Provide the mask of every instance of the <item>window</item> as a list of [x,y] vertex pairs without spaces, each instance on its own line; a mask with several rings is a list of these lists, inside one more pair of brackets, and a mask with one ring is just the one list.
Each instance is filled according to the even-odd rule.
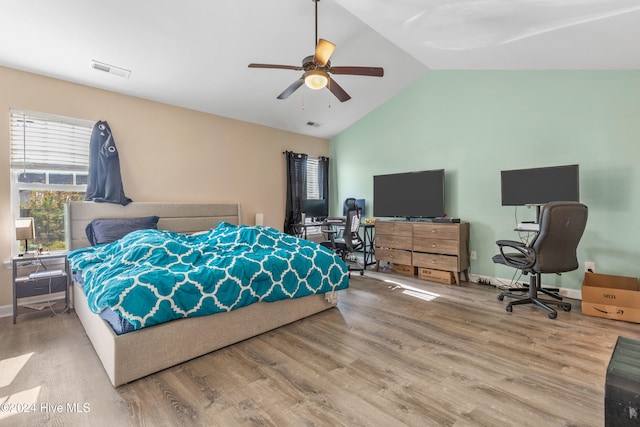
[[94,122],[11,109],[10,114],[10,152],[12,196],[12,210],[14,218],[25,217],[33,217],[35,225],[35,241],[28,243],[29,248],[24,248],[24,242],[16,241],[14,251],[33,250],[40,247],[48,251],[65,249],[64,221],[63,216],[65,202],[76,200],[83,200],[87,182],[89,159],[89,145]]
[[302,207],[304,202],[324,202],[324,206],[327,206],[328,198],[328,181],[329,157],[313,157],[306,154],[285,151],[286,159],[286,178],[287,182],[285,212],[284,232],[290,234],[299,234],[299,228],[298,224],[301,219],[302,213],[306,213],[306,218],[317,217],[326,217],[328,213],[326,209],[319,215],[310,215],[306,212],[307,206]]
[[314,200],[320,199],[321,190],[319,184],[319,163],[320,159],[317,157],[308,156],[307,161],[307,191],[306,198]]
[[[329,159],[322,157],[316,157],[310,156],[307,158],[306,169],[307,176],[306,183],[306,200],[313,201],[311,202],[302,203],[310,207],[314,213],[312,214],[307,213],[305,219],[305,223],[310,223],[316,219],[328,216],[328,201],[325,193],[326,167],[323,167],[322,162],[326,162]],[[307,227],[307,235],[318,235],[322,233],[322,227]],[[322,201],[325,203],[312,203],[314,201]]]

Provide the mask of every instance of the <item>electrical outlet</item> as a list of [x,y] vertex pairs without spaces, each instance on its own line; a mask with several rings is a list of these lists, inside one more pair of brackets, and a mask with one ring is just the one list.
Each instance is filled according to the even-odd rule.
[[589,261],[588,261],[584,263],[585,265],[585,273],[590,272],[590,273],[594,273],[596,272],[595,267],[595,262]]
[[470,254],[470,259],[472,260],[476,260],[477,258],[477,252],[475,251],[471,251]]

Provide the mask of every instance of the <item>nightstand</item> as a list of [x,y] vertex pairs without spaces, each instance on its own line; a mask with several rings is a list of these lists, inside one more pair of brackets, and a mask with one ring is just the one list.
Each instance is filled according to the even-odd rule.
[[13,283],[13,324],[15,324],[18,313],[18,300],[23,298],[54,294],[55,293],[64,292],[65,306],[68,310],[69,304],[70,269],[66,250],[39,255],[26,254],[25,256],[18,256],[12,257]]

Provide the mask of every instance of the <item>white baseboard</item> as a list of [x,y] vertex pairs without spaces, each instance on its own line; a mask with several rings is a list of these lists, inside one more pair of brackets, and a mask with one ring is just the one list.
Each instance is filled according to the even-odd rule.
[[[64,292],[58,292],[60,293],[48,294],[43,296],[39,296],[23,298],[19,298],[19,305],[45,303],[51,301],[56,301],[64,298]],[[9,305],[0,306],[0,318],[5,317],[11,317],[13,314],[13,305],[11,304]]]
[[[478,283],[481,279],[489,283],[493,286],[497,287],[502,286],[507,286],[511,284],[511,279],[506,279],[498,278],[487,276],[470,274],[469,277],[471,282]],[[582,300],[581,290],[564,288],[560,288],[559,293],[560,295],[571,299]],[[521,281],[518,283],[529,283]]]
[[13,310],[13,309],[12,305],[6,305],[4,306],[0,306],[0,318],[4,317],[8,317],[12,316]]

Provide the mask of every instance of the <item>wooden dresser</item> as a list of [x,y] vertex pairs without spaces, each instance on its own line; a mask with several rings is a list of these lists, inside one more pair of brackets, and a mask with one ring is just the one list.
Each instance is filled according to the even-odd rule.
[[469,280],[468,272],[469,266],[469,222],[453,223],[442,223],[395,221],[376,221],[375,228],[375,255],[378,269],[381,261],[432,269],[452,272],[455,278],[456,284],[460,285],[460,272],[464,273],[465,281]]

